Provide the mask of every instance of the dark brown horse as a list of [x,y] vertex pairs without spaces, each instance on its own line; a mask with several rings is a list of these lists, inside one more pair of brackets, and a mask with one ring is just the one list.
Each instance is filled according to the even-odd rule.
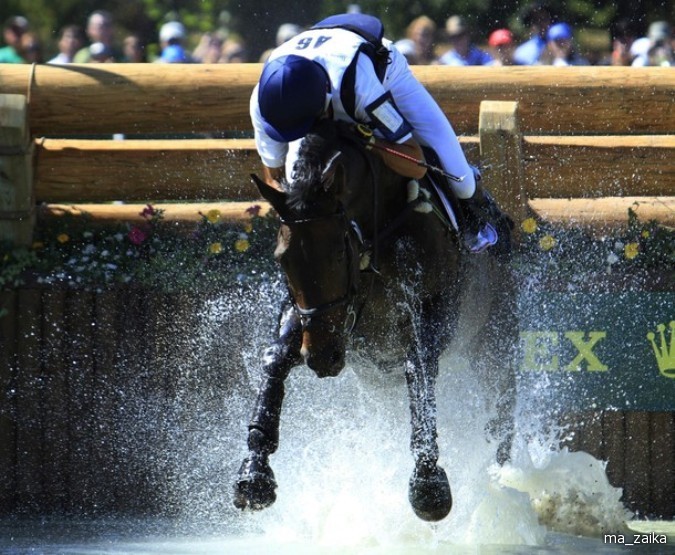
[[[304,362],[320,377],[337,376],[345,364],[346,353],[356,350],[373,361],[388,372],[395,366],[404,372],[409,392],[412,428],[411,447],[415,465],[409,485],[409,499],[417,516],[432,521],[443,519],[451,509],[452,499],[448,478],[438,461],[435,385],[440,354],[449,347],[465,349],[477,371],[494,380],[494,401],[498,412],[488,431],[499,439],[498,461],[506,461],[510,447],[515,389],[511,363],[516,330],[514,305],[515,301],[504,253],[499,258],[492,253],[466,254],[460,248],[455,232],[431,195],[415,195],[416,186],[387,168],[377,155],[367,152],[343,125],[328,121],[320,123],[302,142],[291,185],[282,193],[253,176],[262,194],[278,212],[281,223],[275,255],[286,275],[290,298],[280,317],[279,336],[264,354],[262,380],[248,435],[249,453],[241,467],[235,489],[235,506],[260,510],[274,502],[276,483],[267,458],[278,448],[280,414],[284,393],[284,382],[292,368]],[[496,222],[502,235],[508,250],[509,228],[504,222]]]

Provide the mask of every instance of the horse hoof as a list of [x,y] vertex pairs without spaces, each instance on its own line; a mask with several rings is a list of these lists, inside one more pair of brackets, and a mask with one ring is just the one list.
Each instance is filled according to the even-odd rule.
[[276,499],[276,495],[275,490],[277,486],[272,469],[270,467],[266,456],[251,454],[243,462],[240,468],[238,478],[235,486],[234,505],[239,509],[243,510],[248,508],[252,510],[261,510],[273,504]]
[[409,483],[409,501],[415,513],[420,519],[433,522],[443,520],[449,513],[452,506],[452,497],[448,479],[444,470],[436,464],[430,467],[419,465],[414,471]]

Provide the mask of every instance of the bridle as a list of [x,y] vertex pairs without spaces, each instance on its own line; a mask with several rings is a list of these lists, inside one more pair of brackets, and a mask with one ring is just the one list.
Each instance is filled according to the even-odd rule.
[[[367,302],[369,293],[365,297],[360,307],[356,311],[354,304],[357,291],[356,276],[359,272],[369,272],[371,276],[369,292],[372,288],[375,276],[380,274],[379,269],[379,252],[381,244],[392,235],[397,228],[401,226],[414,210],[416,203],[409,202],[398,215],[383,228],[376,231],[372,239],[367,241],[363,237],[360,229],[356,221],[348,219],[343,207],[331,214],[296,220],[288,220],[280,219],[282,223],[290,228],[296,227],[336,218],[342,220],[345,244],[349,253],[348,260],[348,280],[345,292],[333,300],[310,307],[305,308],[298,306],[292,294],[289,295],[295,311],[300,318],[304,329],[310,323],[311,318],[347,304],[347,315],[344,326],[344,332],[349,333],[354,329]],[[372,217],[377,223],[380,210],[380,193],[373,162],[359,142],[354,139],[348,138],[358,146],[356,150],[363,155],[369,167],[372,184]],[[367,252],[370,257],[367,269],[360,268],[360,260]],[[353,266],[354,260],[358,260],[356,267]],[[359,251],[354,253],[355,248]]]
[[336,212],[331,214],[309,218],[288,221],[283,219],[280,221],[291,229],[333,219],[340,219],[344,232],[344,241],[347,252],[347,281],[344,292],[335,299],[310,307],[300,307],[291,293],[290,297],[295,311],[299,316],[304,328],[310,324],[311,318],[347,304],[347,315],[344,326],[346,334],[351,332],[356,324],[357,320],[357,313],[354,308],[354,300],[357,292],[356,275],[358,268],[354,268],[354,261],[359,255],[355,250],[354,241],[361,243],[361,238],[355,227],[355,223],[348,220],[342,207]]

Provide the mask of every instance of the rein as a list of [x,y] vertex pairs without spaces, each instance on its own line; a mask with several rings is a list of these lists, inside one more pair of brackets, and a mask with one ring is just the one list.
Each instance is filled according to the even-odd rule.
[[[291,294],[290,296],[295,312],[300,316],[303,321],[303,325],[307,324],[311,317],[321,314],[343,305],[347,304],[348,319],[345,321],[353,320],[347,329],[348,333],[352,330],[356,323],[356,314],[353,309],[353,300],[356,290],[356,285],[354,281],[354,273],[350,255],[347,259],[350,266],[348,269],[348,281],[345,293],[334,300],[311,307],[305,308],[298,306]],[[290,227],[306,225],[334,218],[339,218],[345,221],[344,226],[346,230],[344,238],[347,248],[351,250],[351,245],[349,239],[349,232],[358,234],[351,224],[350,226],[343,209],[332,214],[299,220],[287,221],[281,219],[282,223]]]
[[[333,300],[311,307],[303,308],[297,305],[291,294],[290,297],[295,311],[300,317],[305,326],[312,317],[347,304],[347,317],[345,321],[345,330],[348,334],[355,328],[367,303],[373,288],[375,274],[379,275],[379,257],[380,245],[390,237],[405,221],[414,211],[420,202],[408,202],[392,221],[382,228],[376,231],[372,240],[364,240],[362,233],[358,225],[354,220],[348,221],[343,208],[332,214],[297,220],[287,221],[281,219],[282,223],[290,227],[305,225],[334,218],[341,218],[344,222],[345,233],[344,238],[348,250],[352,249],[350,242],[350,234],[353,234],[356,240],[361,247],[358,252],[359,259],[370,250],[372,254],[368,267],[359,271],[366,273],[371,273],[371,277],[367,292],[358,310],[354,309],[354,298],[357,292],[354,269],[352,265],[352,257],[348,255],[348,281],[345,293]],[[370,174],[372,194],[372,218],[377,224],[380,210],[380,189],[376,174],[374,162],[363,147],[362,143],[350,137],[343,137],[354,143],[359,151],[365,158]],[[440,214],[436,213],[439,218],[443,219]]]

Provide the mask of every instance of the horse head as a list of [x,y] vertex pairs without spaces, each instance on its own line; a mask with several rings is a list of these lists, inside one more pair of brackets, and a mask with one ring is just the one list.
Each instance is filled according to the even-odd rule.
[[307,136],[308,144],[301,150],[292,185],[285,192],[271,187],[255,176],[253,177],[262,195],[279,214],[281,221],[275,255],[285,274],[294,306],[302,322],[303,332],[302,354],[306,363],[320,376],[337,376],[345,364],[346,336],[355,323],[354,299],[359,275],[359,238],[346,212],[342,197],[345,190],[343,156],[340,150],[320,150],[322,156],[314,157],[313,136]]

